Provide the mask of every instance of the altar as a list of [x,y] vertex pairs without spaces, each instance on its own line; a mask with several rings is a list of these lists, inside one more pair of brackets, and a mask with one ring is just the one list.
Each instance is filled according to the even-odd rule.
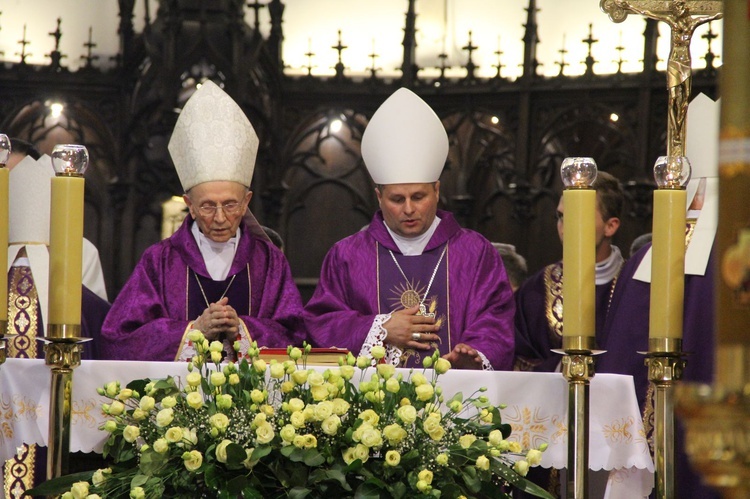
[[[447,399],[459,391],[467,396],[481,387],[487,387],[486,394],[492,403],[508,405],[500,411],[504,422],[512,426],[511,440],[517,440],[525,447],[549,444],[543,455],[541,467],[564,469],[567,462],[567,381],[558,373],[496,372],[451,370],[438,380]],[[610,471],[606,498],[631,498],[648,496],[654,481],[654,469],[636,399],[632,378],[628,375],[598,374],[591,380],[590,443],[589,469]],[[48,436],[50,389],[50,370],[42,360],[8,359],[0,368],[0,459],[9,459],[21,443],[47,444]],[[188,364],[164,362],[99,361],[84,361],[74,370],[70,452],[101,452],[108,434],[98,429],[106,420],[98,407],[107,400],[97,395],[96,389],[111,381],[118,381],[124,386],[133,379],[186,376]]]

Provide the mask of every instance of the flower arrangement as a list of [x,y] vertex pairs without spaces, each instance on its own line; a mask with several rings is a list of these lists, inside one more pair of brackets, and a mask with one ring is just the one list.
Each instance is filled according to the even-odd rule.
[[491,405],[482,388],[465,399],[460,393],[445,401],[437,377],[450,369],[450,363],[436,354],[425,359],[423,371],[411,370],[406,377],[389,364],[376,364],[385,353],[381,347],[372,348],[372,357],[343,356],[338,368],[308,369],[305,362],[309,347],[288,347],[289,361],[265,363],[255,344],[242,362],[221,364],[222,343],[208,342],[198,330],[188,333],[197,350],[185,379],[136,380],[123,389],[118,382],[110,382],[97,391],[110,400],[101,407],[110,418],[101,428],[109,434],[103,453],[112,462],[111,467],[52,479],[29,493],[37,494],[61,494],[64,499],[121,497],[140,498],[179,497],[259,498],[348,497],[374,498],[449,497],[508,497],[513,486],[539,497],[552,497],[542,489],[523,478],[529,467],[539,463],[544,447],[523,452],[519,444],[507,440],[511,427],[502,423],[499,408]]

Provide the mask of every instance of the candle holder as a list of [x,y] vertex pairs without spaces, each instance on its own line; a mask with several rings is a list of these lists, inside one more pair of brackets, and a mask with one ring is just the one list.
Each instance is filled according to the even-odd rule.
[[0,274],[0,365],[5,362],[7,354],[8,311],[8,294],[7,273],[5,266],[7,261],[8,249],[9,207],[8,203],[9,193],[9,172],[6,165],[12,151],[11,144],[8,136],[4,134],[0,134],[0,260],[3,270]]
[[51,157],[56,176],[52,179],[51,194],[50,257],[50,290],[47,335],[44,339],[45,363],[51,370],[49,429],[47,469],[47,478],[55,478],[67,474],[69,466],[71,411],[73,384],[73,370],[80,365],[82,343],[90,339],[81,337],[82,242],[83,237],[84,187],[83,175],[88,165],[89,157],[85,146],[73,144],[62,144],[54,147]]
[[[571,157],[564,160],[561,166],[561,176],[564,186],[563,199],[566,225],[563,232],[563,326],[562,350],[554,350],[563,355],[561,362],[562,373],[568,383],[568,420],[567,497],[578,499],[588,497],[590,380],[595,375],[593,355],[601,352],[595,350],[595,232],[596,193],[592,186],[597,174],[597,165],[591,157]],[[585,222],[590,216],[590,223]]]
[[654,177],[658,187],[654,194],[651,291],[649,326],[649,350],[646,354],[645,364],[648,370],[648,377],[654,388],[654,455],[656,486],[656,498],[671,498],[675,497],[674,434],[675,385],[681,380],[686,363],[682,349],[685,250],[686,244],[686,194],[685,187],[691,177],[691,167],[688,158],[683,156],[660,156],[654,165]]

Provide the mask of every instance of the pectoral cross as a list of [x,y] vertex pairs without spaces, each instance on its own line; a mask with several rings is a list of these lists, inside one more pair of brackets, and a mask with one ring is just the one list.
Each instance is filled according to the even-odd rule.
[[667,67],[667,87],[669,94],[668,109],[667,156],[685,156],[686,115],[690,97],[692,76],[691,67],[690,42],[695,29],[702,24],[718,19],[722,17],[722,0],[600,0],[600,6],[613,22],[622,22],[630,14],[636,14],[667,23],[671,28],[670,51]]

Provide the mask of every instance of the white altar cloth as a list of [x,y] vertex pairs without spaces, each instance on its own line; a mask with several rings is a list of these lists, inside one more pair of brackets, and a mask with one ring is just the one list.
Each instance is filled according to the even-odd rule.
[[[439,378],[446,400],[459,391],[467,397],[480,387],[487,387],[486,394],[493,404],[508,404],[501,412],[504,422],[512,426],[511,440],[517,440],[525,447],[536,447],[546,442],[549,448],[543,453],[542,466],[563,469],[567,463],[567,418],[568,390],[566,380],[558,373],[495,372],[452,370]],[[596,373],[590,383],[590,469],[611,471],[605,499],[628,499],[647,496],[653,486],[654,467],[648,448],[631,376]],[[0,459],[5,460],[12,456],[21,443],[47,444],[48,437],[50,386],[50,370],[42,360],[8,359],[0,368]],[[70,451],[101,452],[108,434],[98,429],[106,419],[100,410],[101,403],[107,400],[97,394],[96,389],[111,381],[120,381],[123,387],[133,379],[187,375],[187,364],[167,362],[85,361],[74,370],[73,401],[71,419]]]

